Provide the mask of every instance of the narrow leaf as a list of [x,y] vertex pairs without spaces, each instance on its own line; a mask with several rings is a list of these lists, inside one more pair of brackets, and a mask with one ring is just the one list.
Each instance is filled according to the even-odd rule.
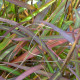
[[54,25],[49,23],[45,21],[38,21],[45,24],[51,27],[52,28],[54,28],[52,29],[58,32],[66,39],[70,42],[73,43],[74,41],[75,40],[64,31],[60,29]]
[[42,65],[38,65],[36,66],[35,66],[29,69],[16,78],[15,80],[22,80],[23,79],[32,73],[38,70],[43,68]]

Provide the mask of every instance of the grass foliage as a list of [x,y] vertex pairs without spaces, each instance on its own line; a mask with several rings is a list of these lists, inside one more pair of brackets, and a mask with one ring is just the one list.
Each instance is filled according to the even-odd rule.
[[0,80],[46,80],[80,80],[80,4],[80,0],[0,0]]

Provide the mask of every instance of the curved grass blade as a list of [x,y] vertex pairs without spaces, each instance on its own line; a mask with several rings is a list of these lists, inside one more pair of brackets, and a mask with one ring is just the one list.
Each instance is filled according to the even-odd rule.
[[66,39],[73,44],[74,40],[71,36],[70,36],[64,31],[60,29],[54,25],[49,23],[45,21],[38,21],[45,24],[49,26],[54,29],[54,30],[58,32]]

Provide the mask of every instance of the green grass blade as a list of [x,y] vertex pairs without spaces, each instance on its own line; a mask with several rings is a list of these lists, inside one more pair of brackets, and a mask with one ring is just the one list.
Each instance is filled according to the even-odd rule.
[[63,13],[64,8],[62,8],[54,17],[52,21],[51,22],[53,25],[56,20],[57,22],[57,20],[61,15],[59,14]]
[[14,46],[13,46],[8,49],[3,53],[2,54],[1,56],[0,54],[0,60],[1,60],[9,53],[14,49],[16,45]]
[[0,65],[0,70],[3,70],[9,72],[12,72],[12,74],[16,75],[20,75],[21,73],[17,71],[15,71],[13,72],[11,71],[15,70],[13,69],[12,68]]
[[34,12],[30,15],[24,19],[19,22],[21,22],[28,21],[38,14],[39,13],[45,9],[50,5],[56,1],[57,0],[51,0],[51,1],[47,3],[40,8],[36,11]]
[[[4,49],[5,47],[9,45],[12,40],[11,39],[12,38],[16,37],[15,36],[15,34],[14,34],[9,37],[10,39],[9,39],[7,38],[4,39],[0,44],[0,51]],[[7,35],[9,36],[9,34]]]

